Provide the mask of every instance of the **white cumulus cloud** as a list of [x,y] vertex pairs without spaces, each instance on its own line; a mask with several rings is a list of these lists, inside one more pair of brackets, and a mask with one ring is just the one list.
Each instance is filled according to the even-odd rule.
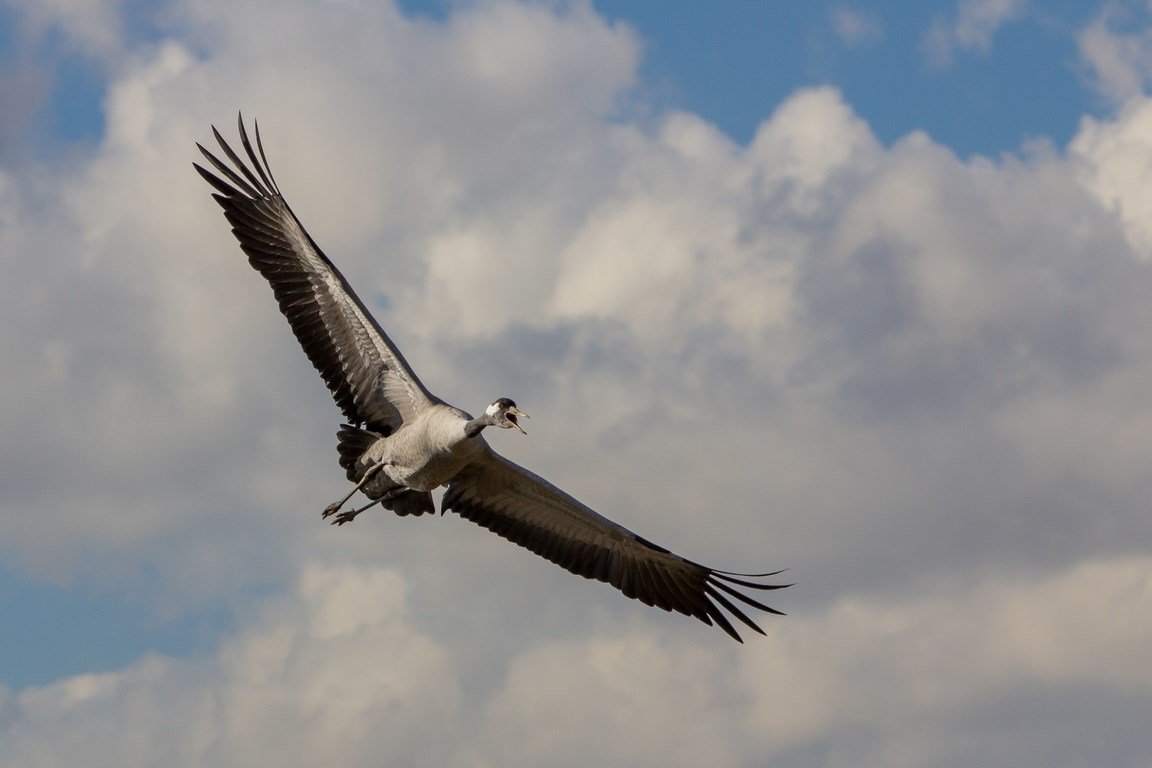
[[1107,120],[1085,117],[1069,151],[1080,161],[1085,184],[1097,197],[1103,206],[1114,213],[1124,225],[1124,230],[1133,249],[1144,258],[1152,258],[1152,170],[1146,162],[1152,147],[1152,101],[1141,98],[1128,101],[1114,119]]
[[265,605],[210,657],[191,661],[149,656],[121,671],[81,676],[9,696],[0,709],[0,765],[49,766],[82,763],[93,766],[156,765],[302,765],[339,759],[343,765],[368,765],[448,754],[449,744],[439,736],[444,723],[456,719],[461,697],[457,670],[446,648],[411,625],[406,615],[403,580],[393,572],[312,565],[304,569],[292,593]]
[[[1064,752],[1092,762],[1114,754],[1145,755],[1152,749],[1138,715],[1117,717],[1108,733],[1090,727],[1093,706],[1136,708],[1152,703],[1152,681],[1144,664],[1152,623],[1142,608],[1152,597],[1149,558],[1121,558],[1086,562],[1048,578],[981,579],[962,590],[901,599],[846,598],[817,613],[774,624],[757,645],[719,654],[712,643],[666,638],[640,627],[608,636],[583,631],[526,650],[473,686],[452,651],[414,621],[404,579],[391,570],[308,564],[290,593],[268,600],[211,655],[197,659],[146,658],[122,670],[70,678],[48,686],[0,694],[0,766],[58,766],[310,764],[321,760],[351,766],[432,762],[447,766],[584,765],[590,760],[650,766],[805,764],[817,753],[831,766],[949,766],[971,754],[974,734],[986,746],[978,753],[1002,763],[1042,765]],[[1022,702],[1063,701],[1054,713]]]

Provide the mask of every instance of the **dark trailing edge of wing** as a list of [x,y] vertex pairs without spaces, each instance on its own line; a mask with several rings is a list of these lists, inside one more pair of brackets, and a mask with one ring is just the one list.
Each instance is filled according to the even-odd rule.
[[[503,513],[491,506],[465,498],[459,487],[449,487],[442,501],[442,512],[449,510],[531,551],[577,575],[610,584],[628,597],[661,609],[694,617],[710,626],[717,625],[738,642],[744,642],[722,609],[754,631],[766,634],[737,603],[778,616],[784,614],[735,589],[733,585],[754,590],[774,590],[792,586],[788,584],[762,584],[747,579],[776,576],[783,571],[759,574],[738,574],[712,569],[687,560],[630,532],[632,547],[611,547],[564,537],[525,518]],[[645,557],[645,550],[656,553],[659,557]]]

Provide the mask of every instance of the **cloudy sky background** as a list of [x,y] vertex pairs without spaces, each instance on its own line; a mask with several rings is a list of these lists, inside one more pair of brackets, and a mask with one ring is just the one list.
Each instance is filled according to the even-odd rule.
[[[722,10],[622,2],[342,2],[3,0],[0,5],[0,257],[6,290],[0,306],[0,628],[0,765],[632,765],[789,766],[1152,765],[1152,471],[1152,8],[1143,4],[968,0],[921,3],[731,3]],[[620,522],[693,559],[737,571],[787,567],[797,586],[771,597],[787,613],[741,647],[714,629],[628,601],[607,587],[579,579],[455,517],[406,520],[372,513],[336,530],[318,512],[346,489],[333,448],[339,415],[190,165],[214,123],[232,137],[237,109],[259,119],[271,165],[291,203],[436,393],[470,411],[508,395],[533,414],[529,436],[494,434],[493,445]]]

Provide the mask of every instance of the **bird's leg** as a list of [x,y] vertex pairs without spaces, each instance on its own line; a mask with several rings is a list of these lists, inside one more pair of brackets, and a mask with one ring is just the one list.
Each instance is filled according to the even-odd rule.
[[359,509],[355,509],[343,512],[339,514],[332,520],[330,524],[340,526],[353,520],[361,513],[370,508],[382,502],[382,498],[373,501]]
[[325,519],[335,513],[383,467],[385,462],[382,461],[370,466],[365,472],[363,476],[353,489],[340,500],[329,504],[322,513],[322,519]]
[[370,508],[382,502],[394,499],[410,491],[405,487],[398,487],[387,492],[363,507],[356,509],[343,512],[336,516],[330,524],[340,526],[353,520],[361,513]]

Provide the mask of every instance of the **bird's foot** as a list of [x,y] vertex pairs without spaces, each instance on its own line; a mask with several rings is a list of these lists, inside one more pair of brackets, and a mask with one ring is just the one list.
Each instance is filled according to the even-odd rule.
[[332,520],[330,524],[340,526],[353,520],[361,513],[375,506],[381,502],[381,499],[377,499],[358,509],[349,510],[341,513]]
[[332,525],[341,526],[354,520],[363,509],[351,510],[343,512],[336,516],[330,523]]
[[322,513],[322,519],[326,519],[337,512],[344,502],[333,502],[326,507]]

